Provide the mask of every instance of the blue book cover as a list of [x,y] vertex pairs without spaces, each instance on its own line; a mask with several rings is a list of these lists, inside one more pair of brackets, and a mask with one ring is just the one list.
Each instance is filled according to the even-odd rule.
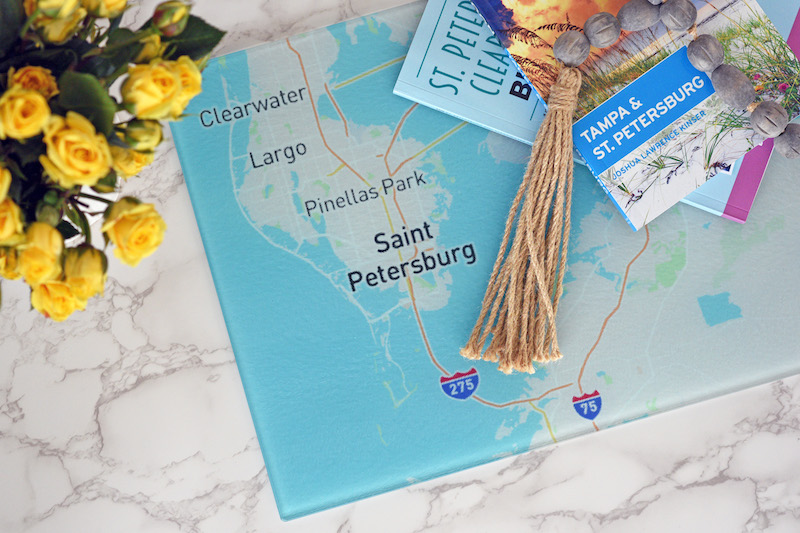
[[468,0],[429,0],[423,13],[394,88],[394,93],[525,143],[532,144],[546,111],[546,105],[522,74],[501,43]]
[[203,76],[203,92],[191,102],[184,120],[170,125],[280,516],[289,519],[653,414],[800,371],[796,350],[800,290],[794,279],[800,252],[797,179],[762,188],[763,199],[772,206],[768,217],[754,214],[747,226],[734,226],[689,208],[673,209],[641,233],[629,232],[586,168],[576,169],[568,263],[558,327],[565,358],[531,374],[502,375],[493,363],[464,360],[458,353],[475,323],[506,220],[530,147],[394,95],[392,89],[424,5],[416,3],[210,60]]
[[[730,109],[717,97],[708,75],[693,68],[687,59],[686,46],[693,38],[688,32],[670,32],[661,22],[641,32],[625,32],[612,47],[592,50],[590,57],[580,68],[584,76],[572,131],[576,148],[633,229],[639,229],[715,176],[721,168],[727,168],[764,140],[749,127],[748,113]],[[740,67],[752,80],[760,97],[782,103],[792,119],[800,114],[800,98],[796,88],[800,64],[791,49],[755,0],[692,0],[697,8],[697,33],[715,35],[725,46],[727,63]],[[566,0],[555,5],[511,0],[474,0],[475,5],[544,98],[560,69],[551,50],[557,36],[568,30],[581,31],[583,22],[601,8],[579,0]],[[626,0],[604,0],[602,9],[615,14]]]

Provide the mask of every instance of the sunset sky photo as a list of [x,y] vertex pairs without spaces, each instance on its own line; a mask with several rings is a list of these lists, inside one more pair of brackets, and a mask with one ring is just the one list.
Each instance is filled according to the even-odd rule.
[[514,18],[517,23],[531,29],[554,22],[564,22],[568,12],[571,22],[581,27],[589,17],[600,12],[608,12],[615,15],[628,0],[503,0],[504,7],[514,12]]
[[[593,15],[602,12],[608,12],[615,15],[628,0],[503,0],[504,7],[513,12],[513,22],[537,33],[551,45],[561,32],[557,31],[536,30],[542,26],[554,23],[562,23],[568,20],[574,25],[582,27],[587,19]],[[541,50],[542,54],[551,55],[549,50]]]
[[547,97],[554,75],[556,62],[552,55],[552,45],[560,34],[564,31],[564,27],[552,29],[541,29],[542,26],[558,23],[569,23],[577,27],[582,28],[586,20],[594,14],[605,11],[615,15],[628,0],[502,0],[503,8],[501,16],[506,19],[503,25],[507,27],[519,26],[533,32],[548,45],[543,46],[531,45],[515,40],[509,40],[505,43],[510,53],[538,62],[547,63],[553,67],[548,74],[542,72],[538,75],[523,68],[531,81],[543,97]]

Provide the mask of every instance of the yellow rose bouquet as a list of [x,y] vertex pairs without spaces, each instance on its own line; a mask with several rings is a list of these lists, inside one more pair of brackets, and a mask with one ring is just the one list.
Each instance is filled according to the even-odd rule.
[[[110,201],[121,182],[135,175],[153,161],[155,148],[162,142],[162,121],[180,120],[189,101],[201,91],[201,70],[206,58],[224,33],[191,14],[189,3],[179,0],[161,2],[145,25],[135,30],[120,26],[128,0],[0,0],[0,278],[23,281],[30,286],[32,307],[57,322],[84,308],[90,298],[103,293],[109,261],[104,251],[110,247],[120,262],[133,267],[159,247],[167,225],[152,205],[129,196]],[[93,246],[89,219],[102,216],[103,247]]]

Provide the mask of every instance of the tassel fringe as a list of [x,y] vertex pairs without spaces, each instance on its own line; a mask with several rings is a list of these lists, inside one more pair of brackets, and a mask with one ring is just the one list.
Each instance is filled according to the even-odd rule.
[[562,354],[558,345],[555,319],[561,294],[568,250],[573,172],[572,120],[581,83],[581,72],[575,68],[562,68],[549,97],[549,110],[539,130],[523,180],[511,207],[500,248],[483,301],[480,315],[467,344],[459,353],[466,358],[498,362],[498,368],[506,374],[514,371],[534,373],[533,362],[543,363],[561,358]]

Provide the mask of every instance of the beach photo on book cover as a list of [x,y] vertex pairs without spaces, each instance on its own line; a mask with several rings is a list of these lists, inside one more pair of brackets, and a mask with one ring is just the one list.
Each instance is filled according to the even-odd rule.
[[[671,56],[686,55],[685,47],[694,37],[688,32],[671,32],[661,23],[641,32],[624,32],[615,45],[602,50],[593,48],[589,60],[580,67],[583,77],[574,130],[576,145],[591,169],[635,228],[642,226],[765,140],[749,127],[748,112],[728,108],[713,92],[708,77],[691,69],[675,76],[661,63]],[[755,0],[693,0],[698,10],[697,33],[714,35],[724,46],[726,62],[740,68],[752,81],[760,99],[776,101],[785,108],[792,120],[800,114],[800,63]],[[488,7],[505,45],[535,87],[545,95],[559,69],[551,51],[554,40],[564,31],[579,30],[588,17],[600,11],[616,13],[626,0],[578,2],[526,2],[522,0],[484,0],[478,3]],[[631,96],[647,96],[658,91],[651,104],[639,109],[617,96],[626,88]],[[684,111],[675,116],[683,101]]]

